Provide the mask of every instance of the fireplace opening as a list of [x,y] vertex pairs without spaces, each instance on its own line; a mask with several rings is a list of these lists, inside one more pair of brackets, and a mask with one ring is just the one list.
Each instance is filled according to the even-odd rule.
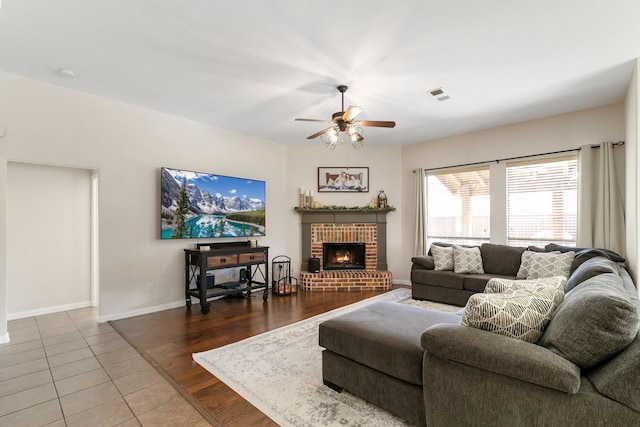
[[365,243],[342,243],[323,243],[323,270],[340,270],[365,269]]

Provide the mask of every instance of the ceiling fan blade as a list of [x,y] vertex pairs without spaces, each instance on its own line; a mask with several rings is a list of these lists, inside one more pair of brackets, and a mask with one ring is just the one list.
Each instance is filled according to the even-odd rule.
[[295,121],[301,121],[314,122],[331,123],[333,122],[329,120],[316,119],[312,119],[296,118]]
[[307,137],[307,139],[313,139],[319,136],[328,132],[333,129],[335,128],[332,126]]
[[345,111],[342,117],[343,121],[349,122],[355,118],[362,110],[362,109],[356,106],[349,106]]
[[361,126],[378,127],[384,127],[391,128],[395,127],[396,123],[393,121],[360,121],[357,123]]

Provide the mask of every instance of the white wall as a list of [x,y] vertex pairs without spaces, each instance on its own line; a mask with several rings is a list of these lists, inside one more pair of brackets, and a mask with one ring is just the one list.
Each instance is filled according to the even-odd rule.
[[[299,188],[317,188],[317,166],[366,166],[370,168],[370,193],[314,194],[324,204],[365,206],[382,188],[398,211],[388,214],[388,262],[396,283],[408,283],[413,245],[413,168],[436,167],[572,148],[605,140],[617,140],[625,138],[624,105],[618,104],[535,120],[402,147],[386,147],[366,145],[360,151],[342,146],[331,152],[322,146],[290,147],[140,108],[0,73],[0,126],[6,127],[6,136],[0,139],[0,300],[6,297],[6,193],[7,161],[48,164],[97,170],[99,175],[99,210],[100,320],[107,320],[179,305],[183,297],[183,250],[191,241],[159,241],[159,167],[165,166],[266,180],[268,199],[267,217],[268,235],[259,242],[271,246],[270,257],[281,254],[292,256],[296,275],[301,262],[299,217],[292,209],[296,206]],[[6,306],[0,303],[0,341],[6,336]],[[155,286],[155,292],[146,292],[149,282]]]
[[[267,236],[260,239],[260,244],[271,246],[270,255],[288,252],[286,245],[289,227],[286,216],[280,214],[286,206],[293,206],[294,197],[281,190],[287,187],[286,149],[282,145],[159,113],[6,74],[0,73],[0,117],[7,133],[0,142],[0,299],[6,301],[6,279],[5,250],[7,161],[67,166],[95,170],[99,172],[99,252],[100,320],[106,320],[174,306],[184,300],[184,250],[192,241],[159,241],[159,167],[164,166],[265,180],[267,184]],[[0,328],[6,327],[6,308],[3,303],[0,312]],[[146,291],[151,282],[155,291]],[[0,329],[0,338],[7,331]]]
[[[293,209],[298,203],[299,188],[314,189],[314,199],[326,205],[349,206],[364,206],[369,204],[370,200],[377,197],[379,190],[384,190],[388,198],[388,203],[399,210],[387,214],[387,257],[389,270],[393,275],[393,281],[397,282],[396,275],[402,275],[403,262],[397,255],[405,244],[401,239],[401,210],[403,193],[401,189],[401,147],[368,145],[365,138],[365,145],[357,151],[347,144],[332,151],[319,144],[307,147],[289,147],[288,154],[289,181],[286,187],[287,197],[290,201],[286,208],[285,214],[291,226],[288,236],[288,246],[290,251],[287,255],[292,256],[292,265],[298,274],[302,263],[306,265],[307,260],[300,260],[301,250],[300,217]],[[357,193],[318,193],[318,167],[347,167],[369,167],[369,192]],[[375,135],[375,138],[385,138],[384,129]]]
[[640,163],[640,137],[638,130],[640,123],[640,110],[639,106],[640,100],[640,78],[639,73],[640,59],[637,60],[628,88],[625,102],[626,124],[626,190],[625,194],[626,198],[625,212],[626,224],[626,243],[627,257],[630,271],[635,283],[638,283],[638,269],[640,264],[638,244],[640,240],[640,230],[638,222],[638,192],[640,188],[640,176],[637,170]]
[[90,268],[91,232],[90,227],[91,171],[85,169],[65,168],[23,163],[8,162],[7,231],[7,311],[9,319],[25,317],[34,313],[50,312],[90,306]]
[[[7,311],[6,288],[6,239],[2,236],[6,236],[7,227],[6,226],[6,211],[7,169],[7,161],[0,156],[0,344],[8,342],[10,337],[7,331]],[[0,147],[3,146],[4,139],[0,137]],[[1,122],[0,126],[4,126]]]
[[[419,167],[434,168],[520,156],[578,148],[582,145],[598,143],[609,140],[616,141],[625,139],[625,120],[624,105],[621,103],[493,128],[407,146],[403,146],[401,171],[402,177],[401,185],[404,203],[400,212],[402,227],[402,263],[398,274],[394,274],[394,278],[409,280],[411,257],[413,252],[414,208],[413,200],[414,176],[412,170]],[[492,217],[497,207],[492,205]],[[503,215],[499,210],[494,215]]]

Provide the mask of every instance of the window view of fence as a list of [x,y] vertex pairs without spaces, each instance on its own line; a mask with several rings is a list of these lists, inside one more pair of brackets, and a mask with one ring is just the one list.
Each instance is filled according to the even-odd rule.
[[457,171],[444,171],[429,173],[426,178],[427,182],[427,246],[436,241],[462,244],[477,245],[490,240],[490,196],[489,167],[485,166],[480,168]]

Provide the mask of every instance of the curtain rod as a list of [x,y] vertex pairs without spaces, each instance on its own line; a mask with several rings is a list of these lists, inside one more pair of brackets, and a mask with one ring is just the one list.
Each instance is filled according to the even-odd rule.
[[[498,163],[502,161],[507,161],[524,159],[529,158],[557,154],[580,151],[582,148],[577,148],[573,149],[570,149],[536,154],[521,156],[505,158],[493,160],[477,162],[448,166],[433,168],[424,169],[424,172],[460,167],[473,166],[482,164],[493,163],[493,162]],[[620,141],[613,143],[613,147],[614,146],[624,145],[626,141]],[[592,145],[591,148],[599,148],[599,145]],[[413,173],[415,173],[418,171],[414,168]]]

